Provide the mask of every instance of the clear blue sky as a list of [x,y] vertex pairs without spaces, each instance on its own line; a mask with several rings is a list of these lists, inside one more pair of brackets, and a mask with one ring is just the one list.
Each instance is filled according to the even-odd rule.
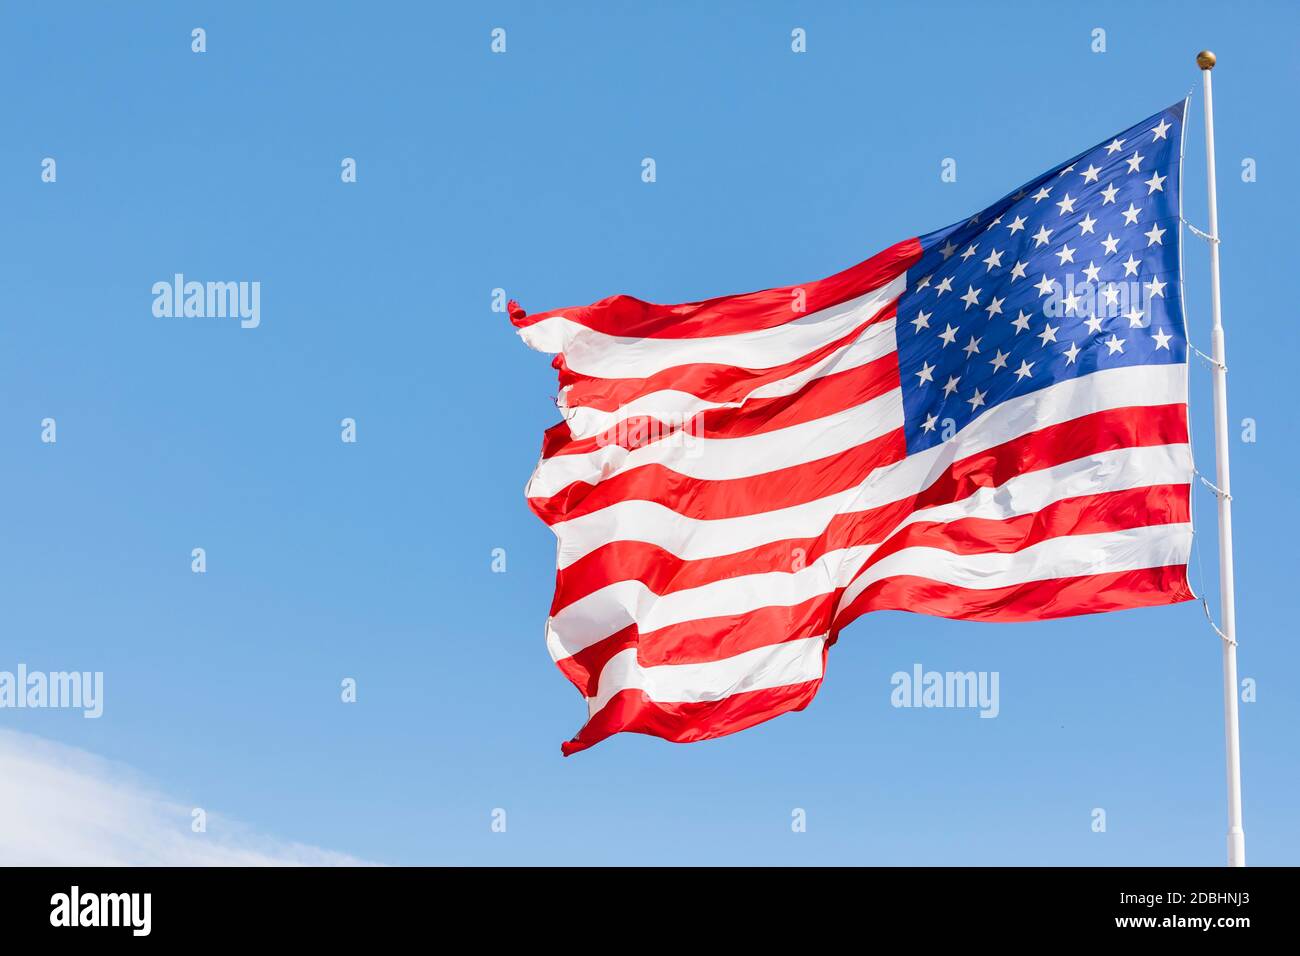
[[[387,863],[1219,864],[1225,855],[1220,648],[1198,604],[1004,627],[881,612],[854,623],[831,653],[826,683],[811,708],[722,740],[681,746],[627,734],[566,760],[558,747],[583,721],[584,703],[549,660],[542,636],[553,581],[554,537],[527,510],[521,494],[554,411],[554,372],[489,306],[496,286],[535,311],[623,293],[668,303],[813,279],[970,214],[1040,172],[1199,87],[1194,52],[1215,48],[1224,298],[1233,421],[1256,418],[1258,442],[1233,442],[1242,676],[1258,680],[1258,702],[1242,705],[1245,822],[1251,863],[1296,863],[1300,848],[1295,557],[1294,307],[1281,280],[1294,273],[1296,9],[1288,3],[895,4],[463,4],[84,3],[6,3],[0,15],[0,289],[0,669],[103,670],[107,697],[100,721],[64,711],[0,711],[0,724],[130,764],[167,793],[289,839]],[[919,662],[928,669],[1000,671],[1001,716],[891,708],[889,675]],[[179,271],[194,279],[261,281],[261,325],[153,317],[151,285]],[[1208,349],[1207,250],[1187,237],[1187,309],[1193,343]],[[1200,93],[1190,110],[1184,193],[1188,220],[1206,223]],[[1196,492],[1204,589],[1217,596],[1213,499]],[[1199,464],[1212,472],[1207,369],[1192,369]],[[339,702],[342,678],[358,680],[359,703]],[[57,418],[58,444],[40,443],[42,418]],[[357,444],[339,441],[341,418],[357,419]],[[193,547],[207,549],[208,573],[190,573]],[[191,28],[206,28],[208,53],[191,53]],[[507,30],[507,54],[489,52],[492,28]],[[357,159],[358,183],[340,182],[342,158]],[[790,52],[792,28],[806,28],[808,53]],[[808,833],[791,833],[791,809],[807,810]],[[489,830],[494,807],[508,810],[508,833]],[[40,182],[42,158],[57,159],[57,183]],[[1106,808],[1107,833],[1090,831],[1091,808]],[[943,158],[957,159],[958,182],[940,182]],[[507,549],[508,572],[491,573],[492,549]],[[1241,182],[1242,158],[1257,160],[1258,182]],[[656,159],[658,182],[641,182],[642,158]],[[1107,30],[1107,52],[1091,52],[1093,27]]]

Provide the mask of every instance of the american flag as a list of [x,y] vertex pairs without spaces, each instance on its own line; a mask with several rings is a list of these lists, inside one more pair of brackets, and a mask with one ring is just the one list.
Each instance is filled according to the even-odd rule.
[[955,225],[900,243],[832,277],[795,286],[678,305],[658,305],[619,295],[588,306],[528,315],[512,301],[511,318],[528,346],[556,355],[563,422],[549,429],[525,495],[558,538],[556,589],[546,630],[550,654],[587,700],[588,721],[562,749],[568,755],[623,730],[683,741],[717,737],[808,705],[823,680],[827,652],[845,626],[867,611],[890,608],[979,621],[1027,621],[1189,600],[1191,458],[1187,420],[1187,348],[1181,299],[1179,183],[1185,101],[1113,136]]

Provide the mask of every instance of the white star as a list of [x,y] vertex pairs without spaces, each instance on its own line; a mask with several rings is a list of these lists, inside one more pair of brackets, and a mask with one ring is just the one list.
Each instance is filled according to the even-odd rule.
[[1130,328],[1139,328],[1144,325],[1143,318],[1143,313],[1134,305],[1125,316],[1130,321]]
[[997,350],[995,356],[991,361],[994,371],[998,371],[1005,367],[1009,354],[1005,353],[1000,350]]
[[1010,272],[1012,282],[1019,278],[1025,278],[1027,263],[1017,260]]
[[1143,182],[1148,186],[1149,190],[1148,195],[1150,195],[1156,191],[1163,191],[1163,182],[1169,177],[1159,175],[1159,172],[1153,172],[1152,178]]
[[979,353],[979,345],[980,339],[971,335],[969,344],[962,350],[969,356]]
[[1104,343],[1109,349],[1108,354],[1123,353],[1124,340],[1120,340],[1112,333],[1111,338]]
[[1156,342],[1156,350],[1163,348],[1169,350],[1168,342],[1173,337],[1162,330],[1157,330],[1153,336]]
[[1153,129],[1153,140],[1166,139],[1167,131],[1171,128],[1171,124],[1170,124],[1162,118],[1161,123]]
[[932,374],[935,366],[928,363],[924,363],[919,371],[915,373],[919,379],[918,385],[933,381]]
[[1102,292],[1102,296],[1107,306],[1117,307],[1119,303],[1119,288],[1112,283],[1105,288]]
[[1148,238],[1148,247],[1154,244],[1158,244],[1162,245],[1162,236],[1167,230],[1160,228],[1157,224],[1153,224],[1152,229],[1143,234]]
[[1131,252],[1128,258],[1123,264],[1125,269],[1125,276],[1132,275],[1136,275],[1141,261],[1141,260],[1136,259]]
[[956,389],[961,376],[950,376],[949,380],[945,385],[943,390],[945,397],[950,396]]
[[1011,324],[1017,328],[1016,335],[1019,335],[1021,331],[1025,331],[1029,328],[1030,316],[1020,309],[1017,317]]
[[1063,313],[1068,314],[1077,310],[1078,303],[1081,297],[1072,291],[1069,295],[1062,299]]
[[1122,213],[1125,221],[1125,225],[1136,224],[1139,215],[1141,210],[1131,202],[1129,208]]
[[1094,312],[1085,322],[1089,330],[1090,334],[1096,334],[1100,332],[1103,321],[1101,317],[1097,316]]
[[993,297],[990,303],[986,308],[986,310],[989,314],[989,318],[992,319],[995,314],[1002,314],[1002,303],[1006,300],[1002,298]]
[[1074,170],[1073,164],[1069,166],[1062,169],[1058,175],[1058,177],[1062,177],[1068,173]]
[[1081,173],[1082,176],[1085,183],[1096,182],[1098,181],[1098,176],[1101,170],[1094,165],[1090,164],[1086,170]]
[[960,259],[967,260],[974,255],[977,249],[977,244],[972,244],[961,254]]
[[1095,266],[1094,262],[1090,260],[1088,267],[1082,270],[1089,282],[1097,282],[1099,278],[1100,267]]
[[918,291],[929,286],[933,275],[927,275],[919,280],[915,286],[915,290]]
[[990,231],[996,226],[1002,223],[1002,217],[998,216],[987,226],[985,232]]
[[1111,143],[1106,146],[1107,153],[1112,154],[1121,150],[1125,141],[1116,137]]
[[1046,245],[1048,244],[1052,230],[1047,229],[1045,226],[1040,226],[1040,231],[1033,236],[1036,247]]
[[1167,283],[1161,282],[1158,278],[1153,276],[1152,280],[1144,284],[1150,297],[1154,297],[1158,296],[1164,299],[1164,289]]
[[1055,342],[1058,328],[1052,326],[1048,323],[1038,337],[1041,339],[1044,346],[1050,341]]
[[924,328],[928,328],[932,313],[927,313],[923,310],[918,310],[918,316],[910,323],[916,327],[914,332],[918,333]]
[[995,249],[990,252],[989,256],[982,260],[987,266],[986,272],[991,271],[995,267],[1001,267],[1001,252]]
[[1039,291],[1040,297],[1050,294],[1054,291],[1057,284],[1044,273],[1041,280],[1035,286]]
[[1018,231],[1023,231],[1026,218],[1022,216],[1016,216],[1008,226],[1010,234],[1014,235]]
[[957,246],[950,241],[948,241],[940,250],[945,260],[951,257],[951,256],[956,250]]
[[939,337],[944,343],[944,347],[954,343],[957,332],[957,329],[949,324],[947,324],[944,332],[940,333]]
[[974,396],[970,399],[966,400],[971,406],[973,411],[977,408],[985,404],[985,393],[977,389],[974,392]]
[[964,311],[969,309],[973,305],[978,305],[979,301],[979,295],[982,290],[976,289],[972,286],[968,285],[968,292],[960,298],[966,303]]
[[1034,202],[1036,204],[1050,195],[1050,188],[1046,187],[1041,187],[1039,191],[1033,195]]
[[952,290],[952,281],[951,277],[945,277],[936,287],[936,298],[940,297],[946,292]]
[[1104,189],[1101,192],[1103,199],[1102,205],[1104,205],[1115,202],[1115,197],[1119,190],[1111,183]]
[[1136,150],[1133,155],[1128,159],[1126,161],[1129,166],[1128,172],[1131,174],[1139,171],[1139,163],[1145,158]]
[[931,414],[922,425],[923,430],[927,432],[933,431],[937,423],[937,415]]
[[1031,373],[1032,363],[1022,360],[1020,368],[1015,371],[1017,380],[1022,380],[1027,377],[1032,377]]
[[1054,255],[1058,256],[1061,266],[1068,262],[1074,263],[1073,257],[1076,250],[1068,246],[1068,243],[1062,245],[1061,249]]
[[1095,224],[1097,220],[1091,217],[1090,214],[1085,214],[1084,219],[1080,221],[1079,225],[1081,230],[1081,235],[1086,234],[1093,233]]
[[1076,200],[1070,196],[1067,191],[1062,201],[1055,203],[1061,211],[1059,215],[1063,216],[1074,211],[1074,207]]
[[1110,233],[1108,232],[1106,239],[1101,241],[1107,255],[1116,254],[1119,240]]
[[1072,342],[1070,348],[1065,351],[1065,353],[1067,360],[1067,365],[1074,364],[1075,361],[1080,351],[1077,345]]

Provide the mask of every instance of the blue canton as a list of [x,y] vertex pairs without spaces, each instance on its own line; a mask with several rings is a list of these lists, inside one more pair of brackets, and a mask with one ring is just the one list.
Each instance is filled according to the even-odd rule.
[[1000,402],[1110,367],[1185,363],[1187,347],[1181,302],[1179,180],[1185,100],[1159,113],[1043,175],[968,220],[922,237],[922,259],[909,271],[898,309],[897,338],[908,453],[940,444]]

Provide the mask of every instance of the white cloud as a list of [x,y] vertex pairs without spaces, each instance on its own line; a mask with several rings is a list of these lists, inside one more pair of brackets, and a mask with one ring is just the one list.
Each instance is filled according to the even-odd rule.
[[206,833],[191,831],[192,808],[155,791],[131,768],[77,749],[21,733],[0,729],[0,859],[9,865],[166,866],[364,865],[365,861],[340,853],[269,837],[208,811]]

